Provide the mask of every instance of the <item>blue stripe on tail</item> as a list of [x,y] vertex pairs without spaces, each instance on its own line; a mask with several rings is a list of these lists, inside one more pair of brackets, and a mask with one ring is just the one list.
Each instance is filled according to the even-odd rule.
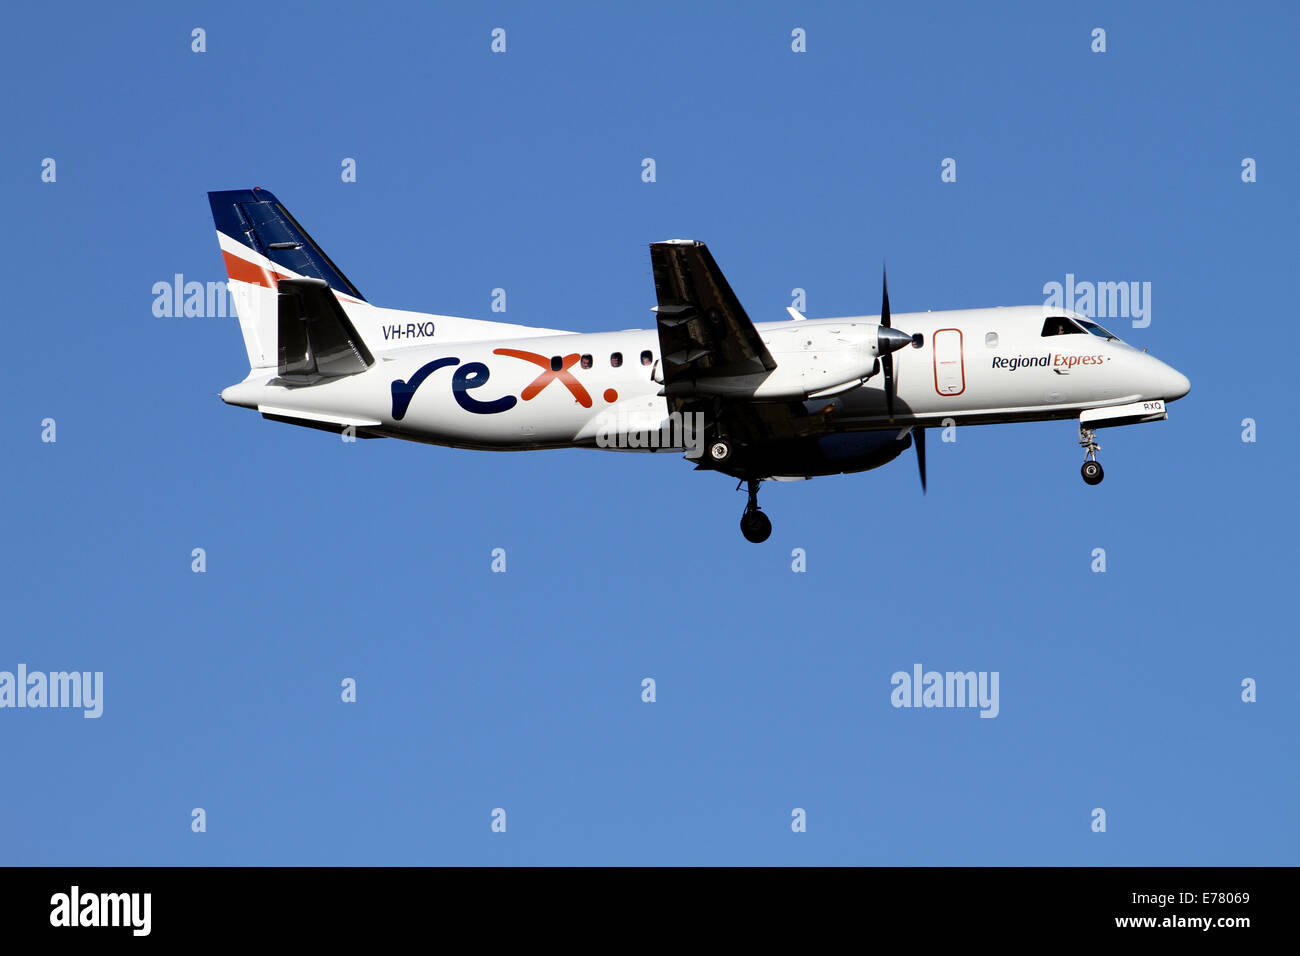
[[323,280],[336,291],[364,301],[363,296],[321,249],[271,192],[259,188],[208,192],[216,229],[256,251],[278,265],[301,275]]

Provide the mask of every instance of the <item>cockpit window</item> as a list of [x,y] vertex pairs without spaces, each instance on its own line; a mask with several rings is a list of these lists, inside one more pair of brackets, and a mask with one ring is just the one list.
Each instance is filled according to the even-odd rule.
[[1041,335],[1045,337],[1049,336],[1067,334],[1081,334],[1084,330],[1073,320],[1065,316],[1047,317],[1042,330]]
[[1107,340],[1113,339],[1118,340],[1118,337],[1093,321],[1087,320],[1079,320],[1079,324],[1087,331],[1092,334]]

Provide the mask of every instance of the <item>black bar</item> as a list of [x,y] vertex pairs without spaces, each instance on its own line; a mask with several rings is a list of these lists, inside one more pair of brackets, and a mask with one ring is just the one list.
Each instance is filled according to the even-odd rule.
[[[145,928],[144,896],[126,897],[115,894],[148,894],[148,938],[170,942],[257,941],[373,941],[413,934],[423,941],[498,942],[507,937],[540,942],[559,931],[568,939],[599,938],[665,945],[705,935],[770,942],[782,937],[809,942],[843,930],[860,942],[902,934],[924,945],[943,939],[987,942],[1098,937],[1184,943],[1198,938],[1229,945],[1258,933],[1285,933],[1293,918],[1289,911],[1296,868],[1015,868],[639,869],[230,868],[0,868],[0,921],[7,941],[37,937],[43,941],[129,939]],[[72,922],[72,888],[77,887],[77,921],[117,917],[120,926],[51,925]],[[1118,925],[1132,919],[1155,921],[1147,925]],[[1189,923],[1209,918],[1209,928]]]

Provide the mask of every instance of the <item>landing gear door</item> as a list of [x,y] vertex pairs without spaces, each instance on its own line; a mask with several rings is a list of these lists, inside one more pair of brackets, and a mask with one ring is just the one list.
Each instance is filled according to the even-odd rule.
[[954,396],[962,394],[965,389],[963,343],[962,331],[954,328],[937,330],[932,337],[935,389],[940,396]]

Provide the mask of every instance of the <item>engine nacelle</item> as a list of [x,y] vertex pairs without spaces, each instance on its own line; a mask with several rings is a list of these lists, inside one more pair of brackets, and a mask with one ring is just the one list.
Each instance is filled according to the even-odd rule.
[[880,325],[864,323],[847,322],[833,326],[804,323],[766,333],[764,341],[777,365],[772,371],[745,375],[705,377],[695,381],[673,383],[664,394],[686,396],[713,395],[729,398],[763,401],[799,400],[824,397],[855,387],[879,371]]

